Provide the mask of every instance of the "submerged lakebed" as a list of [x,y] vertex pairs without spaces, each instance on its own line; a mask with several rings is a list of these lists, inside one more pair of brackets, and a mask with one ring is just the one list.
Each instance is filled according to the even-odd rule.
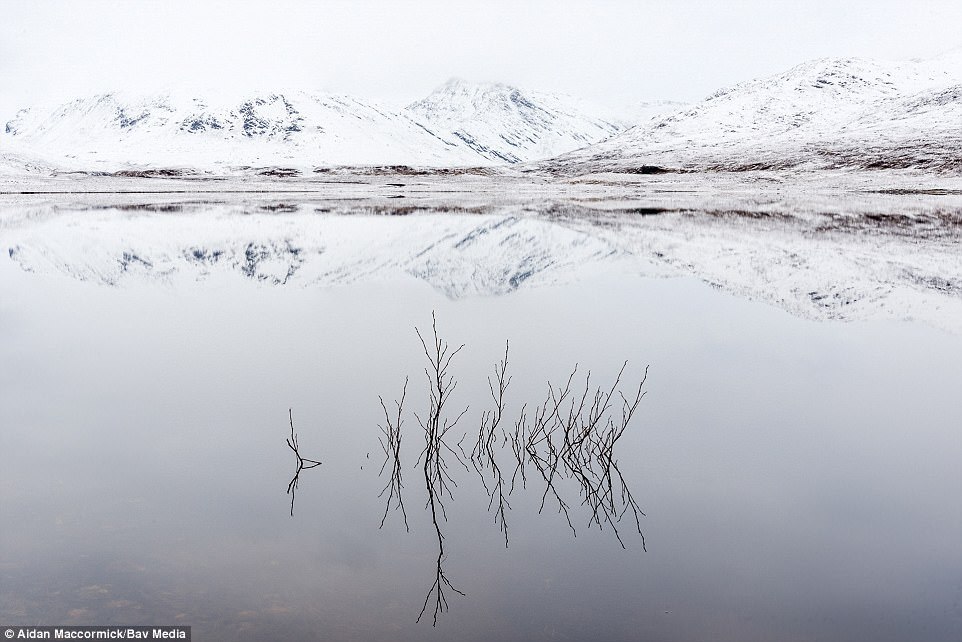
[[[724,210],[645,213],[632,204],[609,208],[564,202],[432,205],[429,212],[296,198],[90,197],[7,201],[2,209],[0,279],[0,446],[7,456],[0,472],[0,622],[7,624],[185,624],[198,639],[720,639],[957,639],[962,627],[962,516],[959,512],[962,338],[954,329],[956,214],[933,205],[888,228],[840,203],[834,212],[756,217]],[[568,399],[589,399],[622,377],[596,435],[619,423],[643,380],[642,397],[612,449],[614,519],[599,523],[573,466],[558,465],[557,498],[530,456],[499,520],[490,467],[472,465],[478,436],[500,408],[491,393],[509,345],[501,418],[490,453],[508,481],[516,469],[511,433],[526,416],[529,437],[540,405],[557,396],[578,364]],[[433,318],[455,382],[443,415],[454,423],[439,450],[448,476],[443,517],[432,511],[424,457]],[[385,428],[403,394],[401,442],[396,452],[405,512],[390,502],[392,456],[383,471]],[[293,426],[300,455],[321,464],[299,472],[295,498],[286,492],[299,461],[287,443]],[[447,609],[433,619],[441,533]],[[638,505],[638,521],[622,490]]]

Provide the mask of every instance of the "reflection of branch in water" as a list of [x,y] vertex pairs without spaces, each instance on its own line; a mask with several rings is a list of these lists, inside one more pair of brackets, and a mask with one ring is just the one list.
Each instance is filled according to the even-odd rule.
[[[607,431],[600,436],[594,449],[595,457],[602,467],[601,484],[602,492],[593,507],[595,522],[600,529],[601,525],[598,515],[600,506],[604,509],[600,513],[612,528],[623,548],[624,543],[618,533],[616,522],[620,522],[626,511],[631,510],[633,515],[637,531],[642,540],[642,547],[646,550],[645,538],[640,526],[640,517],[645,515],[633,497],[612,455],[615,444],[621,437],[645,394],[642,389],[647,378],[647,367],[634,397],[630,400],[619,392],[622,400],[622,416],[619,424],[610,418]],[[619,490],[616,497],[613,485],[613,473],[617,479]],[[621,511],[617,509],[620,501]]]
[[449,580],[443,571],[444,551],[444,538],[439,521],[439,514],[446,522],[446,514],[443,501],[445,493],[451,498],[451,486],[457,486],[447,469],[443,451],[449,451],[461,464],[461,457],[444,442],[445,435],[457,424],[467,411],[467,407],[451,422],[444,414],[444,408],[457,384],[449,372],[450,363],[456,354],[462,349],[463,345],[452,351],[448,343],[440,339],[437,332],[436,319],[432,313],[433,342],[430,348],[418,328],[416,331],[430,365],[425,370],[429,386],[429,410],[424,420],[415,415],[425,434],[425,446],[418,461],[423,460],[423,470],[428,500],[426,506],[430,511],[438,542],[438,552],[435,579],[427,594],[417,621],[421,620],[434,595],[433,620],[435,626],[439,614],[448,608],[445,590],[449,589],[464,596]]
[[[509,345],[506,341],[504,358],[494,368],[497,390],[492,379],[488,377],[488,387],[495,406],[494,411],[486,411],[482,414],[478,437],[470,456],[473,466],[480,476],[483,485],[489,497],[488,510],[494,509],[494,520],[504,534],[506,547],[508,547],[508,531],[505,514],[505,510],[510,508],[505,492],[503,475],[495,456],[499,440],[503,446],[508,440],[508,434],[501,428],[500,439],[496,439],[496,432],[504,415],[504,396],[512,377],[506,377]],[[491,475],[491,486],[489,487],[485,478],[486,470]]]
[[295,492],[299,482],[299,476],[302,470],[312,468],[322,464],[320,461],[305,458],[300,455],[297,442],[297,437],[294,430],[292,415],[292,410],[289,408],[289,415],[291,432],[291,436],[285,441],[297,458],[297,465],[295,473],[287,488],[287,494],[291,494],[291,509],[290,513],[293,517],[294,509]]
[[[548,385],[549,391],[546,400],[533,411],[530,431],[524,438],[524,453],[529,461],[533,464],[545,483],[539,512],[543,512],[549,491],[558,504],[558,512],[563,514],[573,534],[577,535],[571,520],[568,504],[562,498],[555,485],[560,457],[559,452],[553,440],[558,427],[562,425],[560,409],[571,390],[571,383],[577,371],[577,364],[569,376],[564,388],[555,389],[549,381]],[[522,416],[522,426],[527,426],[527,421]],[[569,413],[569,418],[574,407],[572,401],[572,409]],[[524,459],[521,463],[523,473]]]
[[520,472],[521,478],[521,486],[525,489],[527,482],[524,469],[525,455],[525,443],[524,436],[526,428],[526,416],[527,404],[523,404],[519,418],[515,423],[512,432],[507,435],[507,443],[510,447],[516,463],[516,467],[512,474],[509,495],[513,494],[515,489],[517,478]]
[[[620,388],[627,361],[610,386],[593,388],[590,370],[585,377],[583,386],[576,384],[577,364],[562,387],[549,382],[545,400],[537,406],[522,405],[519,417],[512,425],[505,420],[505,395],[512,378],[507,374],[509,343],[487,382],[494,409],[483,411],[470,454],[461,446],[469,437],[465,432],[453,450],[444,439],[469,410],[465,408],[452,421],[445,410],[458,383],[450,371],[451,362],[464,346],[454,349],[438,335],[436,319],[432,313],[432,337],[427,338],[415,328],[429,365],[425,369],[429,392],[429,405],[423,418],[414,412],[426,440],[417,462],[422,468],[427,496],[425,508],[429,510],[437,541],[437,556],[434,581],[428,591],[417,621],[433,606],[433,624],[448,607],[448,591],[465,595],[450,582],[444,570],[445,553],[442,523],[447,521],[445,500],[453,499],[452,488],[457,485],[445,457],[469,470],[467,460],[478,474],[489,500],[487,510],[494,513],[494,522],[503,533],[506,547],[509,543],[506,514],[511,508],[508,499],[517,489],[527,489],[528,482],[539,479],[545,483],[538,512],[554,501],[575,536],[576,503],[565,493],[576,481],[581,502],[588,512],[588,526],[610,527],[620,545],[625,548],[619,524],[630,511],[644,550],[647,550],[640,520],[643,514],[619,468],[613,452],[644,397],[648,368],[633,396],[627,398]],[[403,512],[406,529],[408,524],[402,497],[400,454],[403,406],[408,382],[406,378],[400,401],[395,401],[396,414],[380,399],[385,418],[380,445],[386,456],[380,472],[390,469],[390,478],[379,496],[388,495],[381,527],[392,505]],[[497,452],[508,446],[515,462],[508,490]],[[528,475],[528,466],[538,471],[536,476]]]
[[395,505],[395,510],[400,509],[402,514],[406,531],[410,531],[403,502],[402,493],[403,486],[400,459],[402,415],[408,381],[406,377],[400,401],[394,401],[397,409],[396,418],[392,418],[382,398],[379,396],[380,403],[385,417],[385,425],[380,427],[384,438],[379,438],[385,457],[379,475],[383,474],[387,466],[391,462],[390,478],[378,497],[382,497],[388,493],[385,509],[379,528],[383,528],[387,516],[393,501]]
[[[639,520],[644,514],[635,500],[614,458],[613,451],[645,394],[643,387],[647,378],[647,368],[634,396],[630,400],[618,389],[627,361],[622,367],[610,389],[597,388],[587,409],[586,405],[590,389],[590,372],[586,378],[584,390],[580,396],[572,396],[565,411],[561,409],[569,394],[574,371],[564,389],[556,389],[549,383],[548,399],[534,412],[533,427],[526,439],[525,452],[545,481],[541,510],[549,493],[554,497],[574,533],[568,505],[560,496],[554,480],[560,475],[579,482],[582,502],[591,512],[588,522],[602,529],[606,523],[612,530],[620,545],[626,547],[617,526],[625,514],[631,511],[644,550],[646,545]],[[612,403],[616,391],[622,400],[620,420],[611,417]],[[561,444],[555,444],[555,435],[561,430]]]

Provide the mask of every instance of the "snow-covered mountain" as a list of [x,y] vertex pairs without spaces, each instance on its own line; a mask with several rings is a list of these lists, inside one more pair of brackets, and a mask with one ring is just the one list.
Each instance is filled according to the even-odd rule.
[[208,168],[225,168],[248,165],[280,165],[308,167],[330,165],[401,164],[441,166],[485,164],[485,159],[467,148],[451,144],[425,130],[407,116],[352,97],[294,91],[214,99],[171,93],[147,97],[106,94],[79,99],[55,107],[23,109],[5,125],[6,138],[14,149],[29,150],[78,169],[115,169],[133,165]]
[[605,115],[605,110],[575,98],[522,90],[508,85],[496,83],[468,83],[459,79],[452,79],[424,98],[407,106],[405,112],[433,134],[454,145],[465,146],[489,160],[502,163],[516,163],[547,158],[600,141],[625,128],[628,123],[611,115]]
[[739,84],[718,91],[697,104],[652,119],[592,147],[573,152],[545,164],[549,169],[565,171],[656,171],[656,167],[685,170],[724,170],[804,168],[877,168],[962,169],[962,56],[955,53],[927,61],[889,62],[861,59],[821,59],[801,64],[784,73]]
[[421,100],[398,111],[346,96],[291,91],[214,98],[185,93],[167,93],[149,97],[103,94],[52,107],[23,109],[0,130],[0,171],[8,174],[43,165],[85,171],[178,167],[228,172],[240,167],[290,167],[308,171],[323,166],[398,165],[443,167],[529,164],[552,173],[579,174],[595,172],[726,171],[761,169],[901,169],[962,172],[962,49],[931,60],[896,62],[849,58],[811,60],[780,74],[736,84],[689,106],[662,100],[641,104],[619,116],[584,101],[498,84],[477,84],[452,79]]
[[347,96],[291,91],[211,98],[177,91],[150,96],[106,94],[77,99],[57,106],[25,108],[4,124],[3,149],[39,155],[51,163],[73,169],[114,171],[131,167],[181,167],[222,170],[244,166],[279,166],[303,168],[338,165],[482,166],[547,158],[598,141],[624,128],[626,124],[598,114],[604,111],[576,99],[523,91],[504,85],[475,85],[452,80],[422,100],[399,111]]

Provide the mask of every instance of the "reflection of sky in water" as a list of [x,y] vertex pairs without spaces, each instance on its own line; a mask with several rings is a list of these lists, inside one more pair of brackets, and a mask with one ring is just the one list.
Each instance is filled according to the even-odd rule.
[[[804,322],[767,306],[732,298],[688,279],[652,281],[620,276],[453,302],[414,280],[323,290],[203,284],[174,291],[153,286],[121,290],[26,274],[7,262],[0,267],[0,446],[1,452],[0,621],[11,623],[191,623],[199,639],[541,639],[958,639],[962,626],[961,438],[962,340],[926,327],[892,323],[844,324]],[[541,402],[547,377],[559,384],[576,361],[607,381],[626,358],[631,382],[650,364],[648,393],[620,446],[619,461],[643,510],[648,553],[630,536],[623,551],[610,534],[585,528],[586,516],[576,511],[577,539],[550,506],[537,516],[541,486],[512,498],[507,551],[476,475],[460,472],[446,527],[447,574],[468,597],[453,596],[436,629],[414,622],[432,578],[435,544],[414,462],[422,442],[414,417],[407,417],[405,489],[411,534],[393,513],[382,531],[378,393],[391,400],[411,374],[408,409],[423,404],[422,356],[413,327],[428,327],[432,308],[447,340],[468,345],[452,366],[461,381],[453,405],[470,404],[469,428],[489,401],[485,378],[511,338],[509,421],[523,402]],[[301,450],[324,465],[303,473],[293,519],[284,492],[294,464],[286,445],[288,407],[293,409]]]

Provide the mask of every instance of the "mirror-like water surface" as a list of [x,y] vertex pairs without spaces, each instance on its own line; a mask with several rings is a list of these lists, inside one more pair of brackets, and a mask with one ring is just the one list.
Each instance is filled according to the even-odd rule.
[[[962,629],[962,403],[962,338],[908,321],[815,322],[708,287],[693,278],[653,279],[596,267],[567,282],[453,299],[403,271],[339,287],[282,287],[212,275],[197,283],[141,281],[114,288],[58,271],[36,274],[9,259],[0,263],[0,519],[0,622],[19,624],[190,624],[197,639],[348,639],[957,640]],[[495,408],[489,386],[508,339],[511,343],[502,419],[506,428],[550,397],[548,385],[562,386],[574,367],[607,390],[626,360],[621,389],[630,400],[648,368],[644,395],[613,454],[640,510],[644,545],[629,512],[621,523],[622,548],[608,523],[599,528],[573,477],[561,478],[557,491],[569,501],[571,527],[539,476],[529,464],[526,482],[507,498],[509,545],[490,501],[490,479],[457,461],[457,443],[467,433],[469,447]],[[424,477],[424,429],[431,407],[424,352],[415,328],[431,339],[432,311],[442,339],[456,350],[448,371],[456,382],[444,416],[457,421],[443,451],[450,480],[442,517],[444,574],[455,590],[432,628],[432,607],[416,622],[437,573],[438,541]],[[381,396],[390,411],[408,379],[399,456],[409,533],[399,510],[386,508]],[[300,455],[323,463],[300,473],[293,517],[287,488],[298,462],[287,443],[293,418]],[[493,454],[506,471],[514,471],[510,443],[499,437]],[[609,414],[621,418],[621,398]]]

